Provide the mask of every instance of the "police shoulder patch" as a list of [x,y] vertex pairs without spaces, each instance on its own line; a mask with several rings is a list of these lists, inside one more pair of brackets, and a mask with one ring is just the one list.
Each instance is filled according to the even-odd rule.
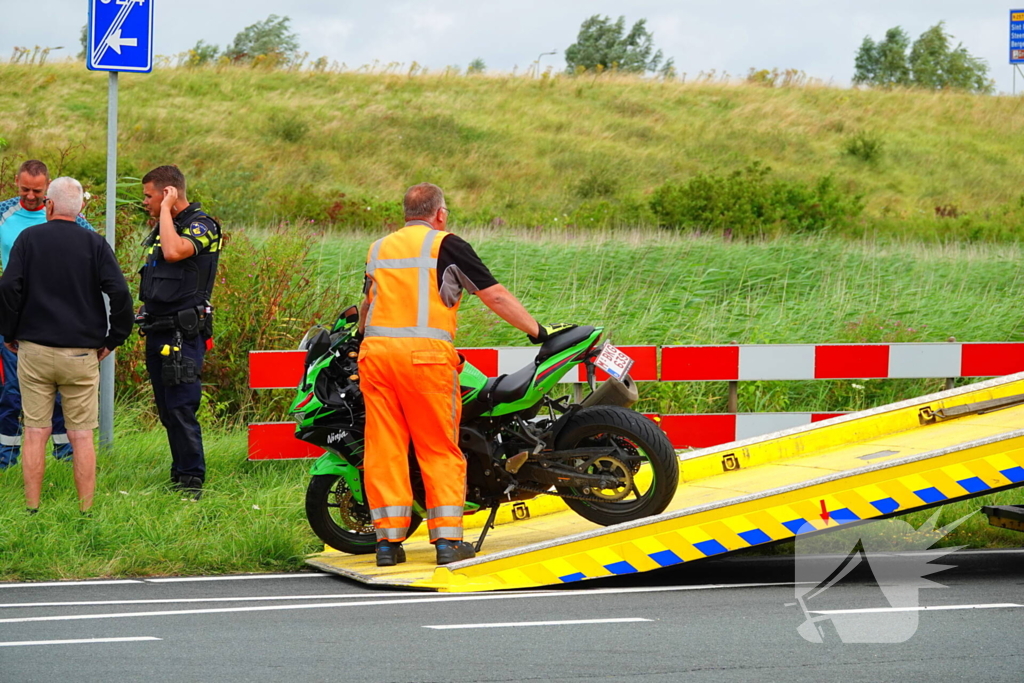
[[188,229],[189,234],[194,237],[200,237],[206,234],[210,228],[206,223],[199,221],[191,223]]

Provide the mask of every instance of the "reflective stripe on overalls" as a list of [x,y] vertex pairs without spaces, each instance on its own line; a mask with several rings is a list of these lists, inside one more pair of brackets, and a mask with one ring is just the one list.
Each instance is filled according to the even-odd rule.
[[409,476],[409,445],[411,440],[422,475],[426,494],[427,523],[431,539],[462,539],[462,518],[465,499],[466,462],[457,443],[461,404],[458,383],[459,357],[453,346],[458,304],[450,308],[443,303],[437,285],[437,258],[444,232],[434,230],[430,225],[416,220],[395,233],[373,243],[368,253],[366,273],[370,279],[369,306],[359,361],[362,389],[367,410],[366,427],[365,481],[368,500],[378,540],[404,541],[411,518],[413,497]]

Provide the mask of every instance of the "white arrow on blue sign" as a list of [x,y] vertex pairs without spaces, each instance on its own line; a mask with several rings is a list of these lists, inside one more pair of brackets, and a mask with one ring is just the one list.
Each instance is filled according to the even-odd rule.
[[153,0],[90,0],[88,31],[87,67],[92,70],[150,72],[152,68]]

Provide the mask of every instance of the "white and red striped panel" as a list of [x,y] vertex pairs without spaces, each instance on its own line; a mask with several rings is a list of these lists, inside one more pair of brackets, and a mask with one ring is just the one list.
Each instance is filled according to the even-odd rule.
[[750,345],[661,347],[661,379],[665,381],[723,381],[844,379],[991,377],[1024,371],[1024,343],[899,343],[895,344],[829,345]]
[[656,421],[669,438],[675,448],[680,449],[709,447],[806,425],[825,420],[845,413],[794,413],[783,413],[691,414],[650,416]]

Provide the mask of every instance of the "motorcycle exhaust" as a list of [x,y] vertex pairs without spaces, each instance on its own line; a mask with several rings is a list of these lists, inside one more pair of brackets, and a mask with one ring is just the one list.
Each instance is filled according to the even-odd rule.
[[624,378],[624,382],[614,378],[610,378],[602,384],[579,404],[583,407],[599,405],[613,405],[628,408],[638,401],[638,391],[635,383],[628,373]]

